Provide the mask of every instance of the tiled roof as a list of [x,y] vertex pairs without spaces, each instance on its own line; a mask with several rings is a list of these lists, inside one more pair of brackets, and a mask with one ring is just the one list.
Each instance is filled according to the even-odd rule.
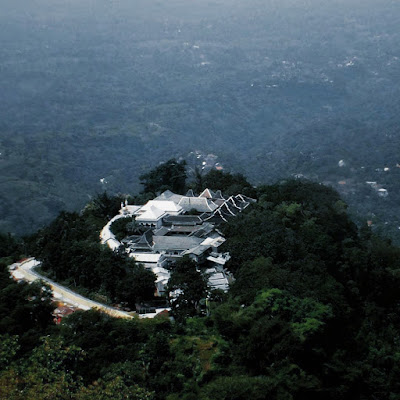
[[198,196],[201,197],[209,198],[211,199],[215,197],[214,191],[213,193],[210,189],[206,188],[208,189],[206,189]]
[[180,250],[182,251],[190,249],[199,245],[203,240],[203,239],[191,236],[192,237],[184,236],[154,236],[153,239],[154,243],[153,247],[154,251],[173,250]]
[[145,211],[147,211],[153,208],[156,208],[164,212],[178,212],[178,213],[182,211],[182,209],[178,204],[173,201],[169,200],[150,200],[139,210],[139,214],[140,214]]
[[190,234],[195,232],[201,229],[201,226],[199,225],[174,225],[169,229],[169,233],[174,234],[174,233],[181,234]]
[[154,232],[154,235],[157,236],[163,236],[167,234],[170,230],[170,229],[164,226],[162,226],[162,227]]
[[175,203],[177,205],[183,196],[178,194],[176,194],[169,190],[167,190],[154,199],[153,201],[171,201]]
[[210,245],[205,245],[201,244],[193,248],[191,248],[183,252],[183,255],[193,254],[197,256],[199,256],[201,255],[211,247]]
[[219,207],[210,200],[204,197],[184,197],[180,200],[179,205],[186,211],[191,211],[189,210],[195,209],[196,211],[201,213],[206,212],[212,212]]
[[200,224],[202,223],[202,219],[198,216],[188,215],[181,215],[173,216],[169,215],[171,216],[166,216],[163,221],[167,225],[195,225]]
[[157,263],[161,257],[161,255],[160,254],[148,253],[132,253],[129,255],[137,261],[137,262],[150,263]]
[[147,208],[145,212],[141,213],[140,215],[136,217],[136,221],[156,221],[163,217],[166,213],[165,211],[158,208],[154,206],[151,206]]
[[194,231],[191,235],[193,235],[199,237],[204,237],[210,234],[214,228],[213,224],[206,222],[202,224],[198,230]]
[[153,233],[151,229],[147,230],[143,235],[139,236],[131,236],[128,238],[128,242],[129,246],[133,249],[141,249],[148,250],[151,248],[153,240],[152,241]]
[[214,238],[210,237],[208,237],[200,244],[204,245],[208,245],[214,247],[218,247],[223,244],[226,240],[225,238],[221,236],[218,236]]

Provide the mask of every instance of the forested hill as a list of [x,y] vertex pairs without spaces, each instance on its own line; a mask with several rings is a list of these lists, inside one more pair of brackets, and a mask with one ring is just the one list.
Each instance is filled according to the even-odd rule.
[[[66,264],[64,274],[74,274],[77,260],[85,260],[84,266],[87,274],[96,269],[99,261],[94,255],[103,251],[95,246],[96,236],[90,233],[121,199],[99,202],[87,207],[83,215],[63,213],[52,225],[31,238],[28,243],[16,243],[11,236],[0,236],[0,263],[3,271],[0,276],[0,397],[10,399],[61,399],[210,400],[285,399],[302,400],[397,400],[400,392],[399,374],[400,334],[400,249],[374,235],[366,225],[358,229],[348,216],[345,203],[334,190],[314,183],[290,180],[271,186],[260,186],[254,194],[258,201],[220,227],[226,236],[225,250],[233,257],[227,266],[237,278],[228,293],[211,292],[206,310],[205,291],[194,288],[195,265],[187,260],[178,263],[170,278],[184,287],[187,307],[172,306],[173,321],[167,318],[148,320],[119,320],[93,312],[77,312],[65,318],[60,326],[53,326],[50,319],[49,292],[40,285],[18,285],[8,278],[5,266],[28,250],[45,256],[51,268],[51,257],[62,251],[71,255],[71,271]],[[104,255],[101,268],[115,266],[114,270],[133,271],[136,266],[123,264],[124,254]],[[224,191],[246,185],[242,178],[227,177],[205,183],[225,184]],[[127,275],[116,276],[113,288]],[[147,183],[151,184],[152,174],[146,174]],[[90,248],[90,257],[85,258],[85,248]],[[73,250],[67,247],[68,240],[74,243]]]
[[[138,177],[148,169],[172,157],[186,157],[189,152],[198,150],[205,154],[215,154],[228,171],[245,173],[253,184],[271,183],[295,173],[338,188],[356,213],[399,238],[399,139],[400,81],[398,77],[400,59],[399,2],[365,0],[361,8],[359,0],[324,0],[296,1],[232,0],[198,1],[96,0],[61,2],[50,0],[23,1],[3,0],[1,14],[0,84],[0,230],[16,233],[30,233],[49,222],[62,210],[78,210],[98,192],[128,193],[138,189]],[[365,181],[374,181],[389,192],[388,198],[381,198]]]

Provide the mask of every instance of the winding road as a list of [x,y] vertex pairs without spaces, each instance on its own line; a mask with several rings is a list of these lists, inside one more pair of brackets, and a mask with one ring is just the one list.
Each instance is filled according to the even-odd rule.
[[136,313],[128,313],[112,307],[107,306],[84,297],[57,283],[37,273],[34,269],[36,266],[40,265],[40,262],[33,258],[31,258],[20,263],[16,263],[9,266],[10,273],[14,278],[18,280],[22,279],[29,282],[32,282],[39,279],[45,281],[52,289],[55,300],[61,301],[83,310],[95,309],[108,314],[114,317],[132,319]]

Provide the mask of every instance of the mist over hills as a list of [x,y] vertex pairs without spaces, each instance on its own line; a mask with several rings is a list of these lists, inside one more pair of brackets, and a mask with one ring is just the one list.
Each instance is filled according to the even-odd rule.
[[[62,209],[78,209],[98,191],[131,192],[139,189],[138,176],[160,162],[173,157],[185,157],[193,150],[216,154],[226,169],[246,174],[254,184],[272,182],[295,174],[332,185],[341,192],[356,218],[370,219],[376,228],[400,241],[399,153],[400,87],[400,3],[393,1],[256,1],[117,1],[4,1],[0,12],[0,222],[0,230],[26,234],[47,223]],[[365,181],[376,182],[376,187],[388,189],[388,197],[382,197]]]

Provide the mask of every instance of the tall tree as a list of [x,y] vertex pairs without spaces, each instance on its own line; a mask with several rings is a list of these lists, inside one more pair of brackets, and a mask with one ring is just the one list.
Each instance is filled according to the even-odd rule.
[[10,234],[4,234],[0,233],[0,258],[10,256],[14,256],[18,255],[19,248],[19,244],[17,240]]
[[149,192],[156,193],[161,191],[170,190],[177,193],[183,193],[186,188],[186,181],[187,177],[186,170],[186,161],[178,161],[175,159],[171,159],[160,165],[149,172],[140,176],[140,182],[144,187],[142,192]]
[[179,320],[182,320],[187,317],[196,315],[200,313],[200,300],[205,298],[207,294],[207,281],[206,277],[202,272],[197,270],[195,262],[189,259],[189,257],[184,257],[174,265],[168,285],[168,292],[171,296],[172,292],[178,293],[171,301],[172,314]]
[[220,190],[226,195],[235,195],[239,193],[252,197],[256,197],[256,191],[253,187],[242,174],[234,174],[217,170],[212,170],[203,176],[201,181],[203,189],[208,188],[214,190]]

